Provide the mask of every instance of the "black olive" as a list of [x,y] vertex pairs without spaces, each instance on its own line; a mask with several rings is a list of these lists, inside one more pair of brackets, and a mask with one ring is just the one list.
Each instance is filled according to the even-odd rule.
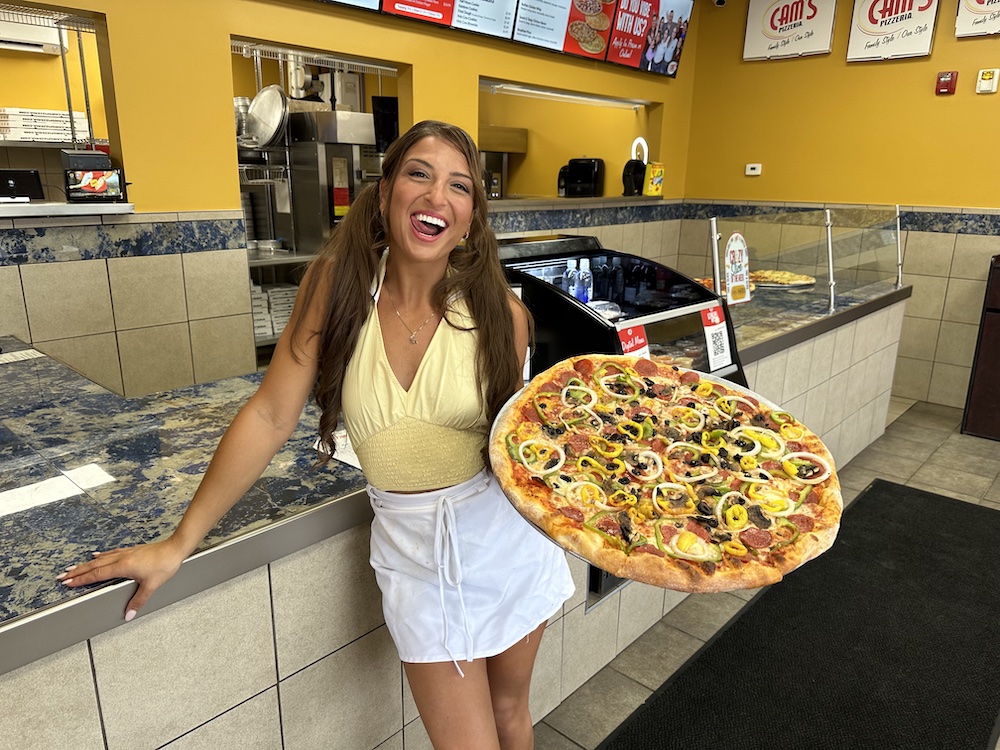
[[714,511],[713,507],[708,503],[703,501],[697,504],[698,511],[706,515],[711,515]]
[[723,447],[721,447],[718,452],[719,456],[723,458],[725,458],[729,455],[727,450]]
[[606,464],[606,469],[609,471],[613,471],[617,468],[615,464],[608,462],[610,463]]
[[651,387],[654,385],[654,381],[648,378],[644,378],[644,382],[645,382],[647,386]]
[[710,461],[710,455],[706,453],[701,455],[700,460],[702,464],[708,464]]
[[732,540],[732,535],[727,532],[716,532],[715,536],[720,542],[724,542]]
[[620,407],[615,408],[615,413],[619,415],[624,415],[624,411],[625,410]]
[[564,481],[568,482],[572,481],[572,477],[568,475],[564,474],[563,474],[559,477]]
[[694,408],[696,407],[696,403],[694,402],[689,402],[685,405],[689,408]]
[[629,484],[630,480],[628,477],[624,476],[618,479],[618,482],[623,485],[625,485]]
[[702,432],[699,431],[691,434],[689,440],[691,442],[696,444],[700,444],[702,439]]
[[656,415],[652,415],[651,414],[650,419],[653,424],[659,424],[659,421],[657,416]]
[[649,466],[645,463],[640,463],[635,466],[641,471],[646,471],[648,467]]
[[559,462],[559,458],[552,458],[545,464],[544,469],[551,469],[555,467]]
[[740,496],[737,496],[737,497],[733,499],[733,503],[741,505],[745,505],[746,501],[746,499]]

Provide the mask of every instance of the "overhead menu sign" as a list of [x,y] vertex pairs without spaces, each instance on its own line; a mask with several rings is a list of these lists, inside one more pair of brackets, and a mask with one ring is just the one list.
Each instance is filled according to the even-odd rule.
[[514,41],[600,60],[605,60],[614,6],[598,0],[520,0],[513,35]]
[[619,0],[615,13],[606,61],[642,70],[672,76],[676,75],[694,0]]
[[854,9],[847,56],[848,61],[876,60],[930,55],[938,5],[937,0],[856,0]]
[[829,53],[832,48],[832,42],[836,4],[819,0],[751,0],[748,13],[743,56],[744,60],[770,59]]
[[362,8],[375,11],[379,11],[380,0],[319,0],[323,2],[336,5],[345,5]]
[[517,2],[517,0],[455,0],[454,11],[451,27],[506,39],[511,39]]
[[956,24],[956,36],[961,37],[994,34],[1000,33],[1000,0],[959,0]]

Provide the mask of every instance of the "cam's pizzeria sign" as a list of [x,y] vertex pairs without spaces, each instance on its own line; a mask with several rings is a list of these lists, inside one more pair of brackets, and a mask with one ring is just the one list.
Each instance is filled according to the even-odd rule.
[[847,56],[848,61],[876,60],[903,57],[925,56],[930,54],[938,4],[937,0],[856,0],[854,9]]
[[956,37],[962,37],[995,34],[1000,33],[1000,0],[959,0],[959,4],[956,22]]
[[751,0],[748,13],[743,60],[768,59],[827,53],[831,52],[836,3],[822,0]]

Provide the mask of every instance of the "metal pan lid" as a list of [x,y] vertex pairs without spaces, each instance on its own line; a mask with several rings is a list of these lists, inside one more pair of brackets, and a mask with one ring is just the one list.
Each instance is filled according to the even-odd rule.
[[283,133],[288,115],[287,95],[278,84],[272,84],[261,89],[252,100],[247,113],[246,128],[247,135],[253,137],[256,141],[256,147],[261,148],[274,145]]

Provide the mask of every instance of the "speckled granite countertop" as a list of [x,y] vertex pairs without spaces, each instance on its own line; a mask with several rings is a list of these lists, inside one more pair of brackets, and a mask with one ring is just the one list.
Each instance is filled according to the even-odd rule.
[[[90,557],[90,552],[161,539],[176,526],[205,469],[223,431],[260,382],[260,373],[133,399],[122,399],[47,356],[4,362],[13,353],[34,351],[15,339],[0,337],[0,582],[0,636],[20,620],[93,595],[111,583],[70,591],[54,579],[65,567]],[[212,549],[317,509],[349,498],[356,518],[366,483],[360,470],[335,460],[320,470],[313,467],[318,410],[309,404],[295,432],[252,488],[207,536],[200,550]],[[30,491],[43,491],[74,477],[73,469],[96,465],[114,480],[85,489],[69,483],[69,497],[14,511]],[[0,642],[0,652],[10,644]]]

